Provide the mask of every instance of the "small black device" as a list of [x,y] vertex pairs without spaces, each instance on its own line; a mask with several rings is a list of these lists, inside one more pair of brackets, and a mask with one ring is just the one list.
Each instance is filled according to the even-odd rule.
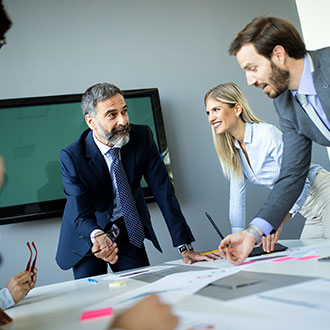
[[249,255],[249,257],[251,257],[263,255],[269,254],[271,253],[284,251],[288,249],[287,247],[279,243],[275,243],[274,250],[268,253],[264,251],[262,246],[255,246]]
[[326,256],[328,257],[322,257],[317,259],[318,261],[325,262],[330,262],[330,256]]

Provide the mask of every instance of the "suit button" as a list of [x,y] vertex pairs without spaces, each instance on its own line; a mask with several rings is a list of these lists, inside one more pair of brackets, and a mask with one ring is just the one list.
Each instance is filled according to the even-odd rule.
[[110,214],[107,214],[107,219],[110,219]]
[[326,88],[330,87],[329,86],[327,83],[324,83],[323,87]]

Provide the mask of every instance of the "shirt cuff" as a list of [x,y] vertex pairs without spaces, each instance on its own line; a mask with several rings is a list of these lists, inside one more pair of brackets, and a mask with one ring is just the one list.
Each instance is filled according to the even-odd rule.
[[6,309],[15,305],[15,302],[10,292],[6,286],[5,288],[1,289],[0,292],[0,306],[2,309]]
[[292,218],[300,211],[301,207],[299,205],[295,204],[294,205],[289,212],[291,214],[291,218]]
[[100,233],[104,233],[103,231],[99,229],[96,229],[92,231],[90,235],[90,239],[92,243],[93,245],[95,241],[95,238],[96,234]]
[[265,236],[268,236],[273,229],[274,229],[272,225],[264,219],[260,218],[255,218],[251,221],[250,225],[254,225],[255,226],[263,232]]

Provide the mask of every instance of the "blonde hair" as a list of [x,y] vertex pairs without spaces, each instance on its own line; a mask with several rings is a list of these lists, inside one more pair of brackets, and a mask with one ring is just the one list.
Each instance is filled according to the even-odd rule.
[[[262,122],[253,113],[250,108],[246,97],[240,88],[233,82],[220,84],[210,89],[205,95],[204,100],[205,106],[209,99],[213,99],[229,105],[229,107],[234,108],[235,104],[239,103],[242,107],[242,111],[240,115],[241,119],[245,122],[252,123]],[[237,149],[234,144],[235,140],[230,133],[216,134],[215,129],[212,127],[213,140],[215,148],[223,170],[225,177],[229,178],[233,175],[239,179],[243,179],[243,174],[241,162],[238,150]]]

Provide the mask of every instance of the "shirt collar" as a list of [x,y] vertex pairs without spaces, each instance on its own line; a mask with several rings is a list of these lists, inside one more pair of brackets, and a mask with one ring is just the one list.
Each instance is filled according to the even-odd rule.
[[[245,122],[245,129],[243,143],[246,144],[252,143],[253,127],[252,123]],[[241,149],[239,142],[235,139],[234,143],[236,148],[239,149]]]
[[309,54],[307,53],[304,57],[304,65],[302,74],[297,91],[293,90],[291,90],[291,92],[294,97],[297,93],[307,95],[317,95],[314,85],[313,80],[312,73],[313,65],[312,60]]
[[100,151],[103,156],[111,149],[114,148],[120,148],[120,147],[115,145],[112,147],[109,146],[99,141],[96,136],[94,130],[93,133],[93,138],[96,145]]

